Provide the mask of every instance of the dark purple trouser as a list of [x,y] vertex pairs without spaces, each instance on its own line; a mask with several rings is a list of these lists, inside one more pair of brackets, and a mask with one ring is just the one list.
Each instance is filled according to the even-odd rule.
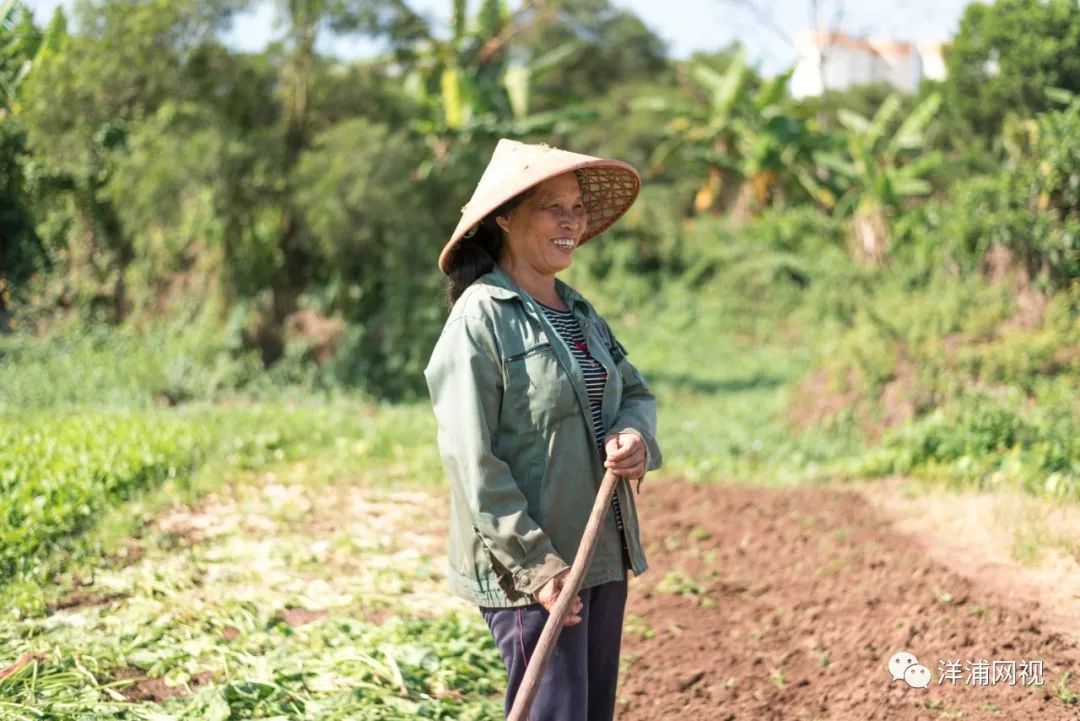
[[[581,622],[563,629],[546,666],[529,715],[529,721],[611,721],[614,713],[624,610],[627,596],[626,579],[594,586],[579,592],[582,600]],[[515,608],[479,608],[491,631],[506,666],[508,675],[505,710],[508,716],[527,666],[549,614],[539,603]]]

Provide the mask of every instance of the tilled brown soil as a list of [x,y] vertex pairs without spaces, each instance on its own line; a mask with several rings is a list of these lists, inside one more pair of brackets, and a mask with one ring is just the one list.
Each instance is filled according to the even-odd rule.
[[[963,577],[928,558],[926,540],[898,532],[855,492],[825,488],[765,489],[656,480],[646,484],[639,501],[651,571],[632,581],[624,637],[619,720],[716,719],[722,720],[817,719],[836,721],[883,719],[1080,719],[1080,629],[1051,629],[1042,621],[1038,604],[1014,601],[996,585]],[[978,683],[969,664],[981,661],[1043,662],[1042,685],[1017,682]],[[930,688],[914,688],[890,675],[887,661],[898,651],[912,652],[930,671]],[[955,685],[942,678],[944,662],[958,661],[963,672]]]

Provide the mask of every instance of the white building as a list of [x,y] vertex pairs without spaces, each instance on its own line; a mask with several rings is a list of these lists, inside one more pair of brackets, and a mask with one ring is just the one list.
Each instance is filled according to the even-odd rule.
[[944,79],[945,69],[942,52],[944,47],[941,43],[921,43],[917,45],[890,40],[868,40],[854,37],[838,32],[821,33],[813,30],[804,30],[796,38],[796,49],[800,58],[791,79],[791,93],[796,98],[820,95],[825,90],[843,90],[853,86],[885,82],[898,90],[914,92],[923,77],[934,79]]
[[946,76],[946,68],[944,56],[944,51],[947,45],[939,42],[922,42],[916,44],[922,63],[922,76],[927,79],[938,81],[944,80]]

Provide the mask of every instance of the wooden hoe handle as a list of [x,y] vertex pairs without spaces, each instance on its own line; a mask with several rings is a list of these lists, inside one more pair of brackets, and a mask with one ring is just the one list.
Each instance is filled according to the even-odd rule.
[[579,591],[594,554],[596,543],[619,478],[608,469],[599,489],[576,556],[558,599],[546,622],[536,647],[528,664],[507,721],[526,721],[538,688],[541,675],[564,625],[570,608]]

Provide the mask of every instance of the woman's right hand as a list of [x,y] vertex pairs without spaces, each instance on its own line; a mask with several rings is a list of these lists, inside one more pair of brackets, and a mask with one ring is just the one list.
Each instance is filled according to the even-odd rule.
[[[570,570],[565,570],[552,578],[534,594],[535,600],[551,613],[555,606],[564,587],[565,582]],[[575,625],[582,620],[580,614],[584,604],[578,595],[571,604],[565,620],[565,626]]]

